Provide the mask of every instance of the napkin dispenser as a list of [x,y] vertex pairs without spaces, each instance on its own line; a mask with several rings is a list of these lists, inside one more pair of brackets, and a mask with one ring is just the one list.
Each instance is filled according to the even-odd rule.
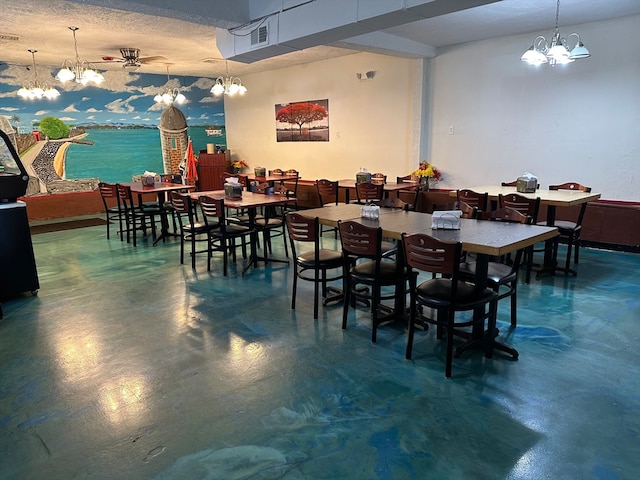
[[537,186],[538,182],[537,177],[526,173],[522,176],[517,178],[516,184],[516,188],[517,192],[522,193],[535,193]]
[[371,182],[371,173],[366,171],[361,171],[356,174],[356,183],[358,184],[360,183]]
[[434,211],[432,214],[432,224],[431,228],[434,229],[457,230],[460,229],[461,221],[461,216],[462,212],[459,210],[448,210],[444,211]]
[[143,186],[154,186],[155,184],[156,178],[156,174],[153,172],[144,171],[146,172],[142,175],[141,180]]
[[225,182],[224,187],[225,197],[232,198],[242,198],[242,185],[236,182]]
[[372,204],[368,204],[361,207],[361,218],[371,219],[378,220],[380,215],[380,206]]

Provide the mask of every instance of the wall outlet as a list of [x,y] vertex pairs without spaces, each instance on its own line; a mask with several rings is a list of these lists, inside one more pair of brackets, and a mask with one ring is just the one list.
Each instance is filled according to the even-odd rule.
[[452,125],[450,125],[448,129],[448,134],[450,135],[454,135],[454,126]]

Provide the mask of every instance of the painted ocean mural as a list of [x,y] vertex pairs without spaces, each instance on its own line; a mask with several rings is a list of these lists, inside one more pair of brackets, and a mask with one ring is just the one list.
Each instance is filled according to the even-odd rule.
[[[74,143],[70,145],[66,153],[65,172],[66,179],[98,178],[103,181],[112,183],[130,181],[132,176],[142,174],[145,170],[163,174],[163,167],[160,138],[160,132],[157,128],[111,129],[87,129],[87,136],[82,140],[93,141],[93,145],[78,144]],[[219,145],[226,149],[226,135],[208,136],[205,131],[207,126],[195,126],[188,129],[188,134],[192,140],[196,156],[200,150],[205,150],[208,143]]]

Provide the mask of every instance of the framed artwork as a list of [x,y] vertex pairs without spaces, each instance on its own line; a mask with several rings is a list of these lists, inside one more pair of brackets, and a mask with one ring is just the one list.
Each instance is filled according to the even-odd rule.
[[329,114],[328,99],[322,100],[314,100],[281,104],[275,104],[276,132],[277,142],[320,141],[326,142],[329,141]]

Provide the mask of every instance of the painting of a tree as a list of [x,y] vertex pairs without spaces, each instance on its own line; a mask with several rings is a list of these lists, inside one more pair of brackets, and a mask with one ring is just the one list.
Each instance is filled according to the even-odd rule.
[[285,141],[329,141],[328,118],[328,100],[316,100],[312,101],[298,102],[286,104],[279,104],[275,106],[276,118],[277,125],[276,130],[278,142]]

